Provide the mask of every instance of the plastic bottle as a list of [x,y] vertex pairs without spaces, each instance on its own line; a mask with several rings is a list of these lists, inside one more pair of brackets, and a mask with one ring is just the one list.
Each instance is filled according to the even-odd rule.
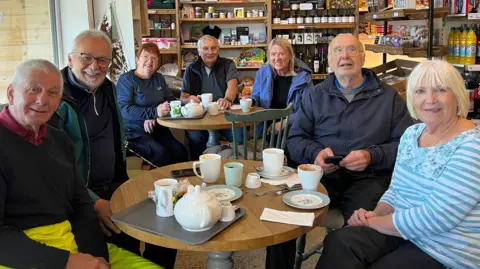
[[477,43],[476,60],[476,64],[480,64],[480,28],[477,27]]
[[467,34],[469,30],[468,26],[467,28],[462,29],[460,40],[460,53],[459,62],[457,63],[464,65],[466,61],[466,57],[467,39]]
[[466,60],[465,64],[470,65],[476,64],[475,63],[476,59],[477,39],[476,34],[473,27],[469,27],[469,32],[468,30],[467,37]]
[[454,50],[453,59],[452,63],[456,64],[460,63],[460,42],[462,31],[461,32],[461,27],[458,27],[454,37]]
[[448,38],[448,47],[449,45],[448,52],[447,60],[449,63],[453,63],[454,55],[453,57],[454,53],[455,45],[454,46],[455,37],[454,39],[455,35],[456,32],[455,27],[451,27],[451,29]]

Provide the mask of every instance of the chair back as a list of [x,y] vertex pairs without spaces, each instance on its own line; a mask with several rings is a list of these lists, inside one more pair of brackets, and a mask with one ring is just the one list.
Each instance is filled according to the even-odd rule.
[[270,139],[269,148],[277,148],[284,149],[288,132],[288,124],[289,116],[293,111],[293,104],[291,103],[284,109],[269,109],[243,114],[236,114],[228,112],[225,112],[225,119],[232,123],[232,127],[234,148],[234,158],[238,160],[238,142],[236,138],[236,123],[243,123],[243,151],[244,159],[247,159],[247,143],[248,139],[247,132],[247,123],[253,122],[253,135],[254,139],[253,148],[253,160],[256,160],[257,145],[256,141],[257,135],[257,124],[263,124],[261,151],[263,152],[265,145],[265,141],[267,137],[268,121],[272,121],[272,126],[274,126],[276,122],[280,122],[280,131],[277,135],[276,144],[275,141],[275,133],[273,129],[270,134]]

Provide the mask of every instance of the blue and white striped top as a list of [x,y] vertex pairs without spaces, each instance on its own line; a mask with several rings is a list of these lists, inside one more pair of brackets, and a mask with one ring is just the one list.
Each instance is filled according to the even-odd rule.
[[426,125],[422,123],[414,125],[407,129],[401,139],[391,185],[380,201],[390,204],[395,210],[393,214],[393,222],[396,228],[405,239],[409,240],[431,256],[448,267],[455,268],[480,268],[480,127],[465,131],[446,143],[434,147],[422,148],[418,147],[418,139]]

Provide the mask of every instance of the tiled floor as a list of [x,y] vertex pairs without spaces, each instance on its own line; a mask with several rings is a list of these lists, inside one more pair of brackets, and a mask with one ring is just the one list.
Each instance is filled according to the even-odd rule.
[[[265,269],[265,249],[255,249],[257,250],[243,251],[234,253],[233,257],[234,261],[234,269]],[[175,267],[175,269],[202,269],[206,268],[207,253],[201,252],[194,252],[180,251],[177,256]],[[311,245],[319,242],[324,239],[325,229],[317,227],[307,234],[307,245],[306,249],[310,249]],[[302,264],[302,269],[314,269],[319,256],[318,254],[313,256],[308,260]]]

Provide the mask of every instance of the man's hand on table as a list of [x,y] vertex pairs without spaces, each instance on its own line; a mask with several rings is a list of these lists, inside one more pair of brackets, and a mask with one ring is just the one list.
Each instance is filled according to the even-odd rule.
[[232,104],[231,102],[223,98],[220,98],[217,100],[218,104],[220,110],[227,110]]
[[81,253],[77,253],[79,254],[70,254],[66,265],[66,269],[107,269],[111,268],[108,262],[102,257],[95,257],[89,254]]
[[122,233],[121,232],[119,228],[112,222],[110,218],[112,214],[110,206],[110,202],[107,200],[102,199],[98,199],[95,203],[94,205],[94,209],[98,216],[101,228],[105,235],[109,237],[112,235],[110,231],[110,230],[118,234]]

